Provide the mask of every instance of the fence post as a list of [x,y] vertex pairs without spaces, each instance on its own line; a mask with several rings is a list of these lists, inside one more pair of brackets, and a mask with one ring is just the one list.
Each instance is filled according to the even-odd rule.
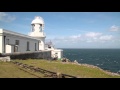
[[62,78],[62,74],[58,72],[57,73],[57,78]]

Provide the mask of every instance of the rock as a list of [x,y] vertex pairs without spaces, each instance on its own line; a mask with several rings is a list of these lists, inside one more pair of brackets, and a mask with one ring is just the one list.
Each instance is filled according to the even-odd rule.
[[57,78],[62,78],[62,77],[61,73],[57,72]]
[[74,63],[78,64],[77,60],[75,60]]
[[10,62],[10,56],[5,56],[7,57],[0,57],[0,61],[7,62],[7,61]]

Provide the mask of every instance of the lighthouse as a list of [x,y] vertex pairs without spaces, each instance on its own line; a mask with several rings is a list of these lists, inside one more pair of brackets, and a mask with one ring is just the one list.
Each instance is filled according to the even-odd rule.
[[39,47],[39,50],[46,51],[47,50],[51,51],[51,57],[55,58],[56,56],[59,60],[60,59],[63,57],[63,50],[59,49],[57,49],[54,47],[52,47],[54,46],[50,44],[50,45],[45,43],[45,40],[46,36],[44,32],[44,28],[45,24],[43,18],[39,16],[36,16],[32,22],[31,23],[31,33],[30,31],[29,36],[31,36],[35,38],[39,39],[38,45],[39,43],[38,47],[39,45],[38,49]]
[[35,38],[39,39],[39,44],[38,47],[39,45],[39,50],[45,50],[45,39],[46,37],[44,31],[44,26],[45,26],[43,18],[39,16],[36,16],[32,22],[31,23],[31,33],[30,31],[29,36],[35,37]]

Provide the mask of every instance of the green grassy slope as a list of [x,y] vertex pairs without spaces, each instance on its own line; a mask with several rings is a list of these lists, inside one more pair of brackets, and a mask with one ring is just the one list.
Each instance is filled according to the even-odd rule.
[[[26,70],[24,71],[25,70],[20,68],[14,64],[10,62],[0,62],[0,78],[38,78],[37,74],[36,74],[33,72],[27,71],[26,73]],[[39,76],[40,78],[40,75]]]
[[82,65],[78,65],[71,63],[67,63],[63,62],[65,63],[59,61],[55,61],[39,60],[35,60],[29,59],[31,60],[17,60],[15,61],[21,62],[25,64],[31,65],[42,68],[48,70],[56,72],[58,72],[71,75],[76,76],[80,78],[120,78],[120,75],[118,76],[105,71],[99,68],[88,66],[81,64]]

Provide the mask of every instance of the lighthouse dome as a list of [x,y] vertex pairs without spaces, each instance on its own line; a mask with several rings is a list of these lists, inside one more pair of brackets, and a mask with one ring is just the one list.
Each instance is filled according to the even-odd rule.
[[44,24],[44,21],[42,17],[38,16],[37,15],[31,23],[32,24]]

